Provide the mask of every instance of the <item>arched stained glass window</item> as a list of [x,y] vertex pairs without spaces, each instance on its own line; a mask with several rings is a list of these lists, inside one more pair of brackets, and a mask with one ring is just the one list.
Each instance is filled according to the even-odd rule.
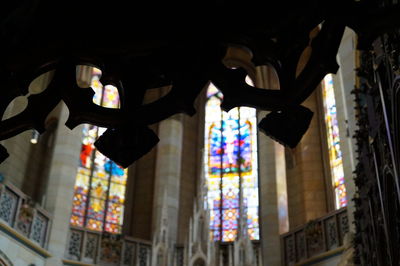
[[333,83],[333,78],[331,73],[324,78],[323,83],[323,99],[324,105],[325,121],[327,133],[327,138],[332,181],[335,193],[335,203],[337,209],[343,207],[347,206],[347,199],[344,176],[343,164],[342,157],[342,153],[340,147],[339,127],[338,126],[337,114],[335,98]]
[[[72,226],[84,227],[96,231],[106,231],[112,233],[121,233],[121,228],[123,221],[123,217],[127,172],[95,149],[94,144],[95,140],[107,129],[86,124],[83,129],[83,136],[79,164],[76,179],[74,192],[72,212],[70,222]],[[94,69],[91,87],[95,90],[94,103],[109,108],[119,108],[119,97],[118,90],[112,85],[102,86],[99,80],[101,73],[99,69]]]
[[237,235],[239,223],[240,209],[240,204],[242,204],[244,212],[247,213],[247,221],[248,233],[251,240],[259,240],[258,188],[256,109],[245,107],[235,108],[228,112],[222,111],[220,107],[223,96],[213,84],[210,84],[207,93],[208,100],[206,105],[205,138],[205,170],[208,190],[207,199],[208,207],[210,210],[210,226],[212,238],[217,241],[229,242],[235,240]]

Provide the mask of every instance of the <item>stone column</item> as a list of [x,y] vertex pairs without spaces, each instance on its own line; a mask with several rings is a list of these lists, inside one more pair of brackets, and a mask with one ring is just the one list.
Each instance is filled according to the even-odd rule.
[[154,210],[153,229],[153,233],[155,228],[160,222],[164,198],[163,195],[166,190],[168,205],[168,228],[170,244],[175,245],[177,238],[177,231],[179,207],[180,186],[181,172],[181,161],[182,147],[183,129],[180,114],[159,123],[159,127],[158,134],[160,141],[157,146],[157,152],[155,176]]
[[353,214],[355,210],[354,202],[351,200],[353,197],[356,189],[353,178],[353,172],[355,169],[357,159],[356,148],[356,141],[352,137],[358,127],[356,124],[354,95],[350,93],[353,90],[356,83],[355,63],[356,53],[356,35],[351,29],[346,28],[339,50],[337,57],[337,60],[340,67],[336,75],[333,76],[338,123],[339,129],[340,143],[343,159],[343,166],[348,204],[347,206],[350,230],[354,232],[355,230],[353,222],[354,220]]
[[67,239],[69,231],[69,223],[71,212],[73,193],[75,180],[79,158],[80,145],[82,136],[82,127],[80,126],[71,131],[64,124],[68,116],[68,111],[66,106],[63,104],[57,108],[61,108],[59,123],[58,128],[55,134],[55,145],[50,168],[46,194],[46,202],[45,207],[53,216],[49,240],[48,249],[53,256],[47,260],[46,265],[51,266],[62,265],[61,259],[63,259],[67,243]]
[[[4,176],[6,180],[21,189],[25,193],[31,194],[25,188],[23,184],[29,182],[32,184],[37,184],[35,179],[32,178],[32,174],[29,168],[29,164],[33,160],[40,162],[42,158],[38,156],[32,158],[30,153],[32,146],[30,141],[32,136],[32,130],[28,130],[11,138],[0,142],[7,150],[10,156],[0,165],[0,174]],[[51,80],[53,72],[48,72],[41,75],[32,81],[29,87],[29,91],[28,95],[16,97],[9,105],[6,110],[2,119],[3,120],[10,118],[24,111],[28,103],[28,97],[31,95],[37,94],[43,91],[47,87]]]
[[[259,134],[259,171],[260,193],[260,210],[261,232],[260,236],[262,245],[263,265],[280,265],[280,234],[288,231],[287,212],[286,177],[284,150],[283,146],[266,136]],[[264,112],[261,112],[259,118],[264,117]]]
[[[288,231],[287,193],[286,192],[286,172],[284,147],[259,131],[258,137],[259,171],[260,219],[260,235],[262,250],[263,265],[281,265],[280,244],[280,234]],[[277,82],[271,69],[258,69],[256,83],[258,87],[279,88]],[[268,113],[264,111],[258,113],[258,122]]]
[[[4,140],[0,142],[7,150],[10,156],[0,165],[0,174],[4,176],[5,180],[11,183],[17,187],[21,189],[25,178],[26,178],[26,165],[29,159],[29,153],[31,146],[30,142],[32,131],[28,130],[9,139]],[[12,117],[17,114],[23,111],[26,107],[28,102],[26,96],[20,96],[13,100],[10,104],[5,112],[3,120]]]

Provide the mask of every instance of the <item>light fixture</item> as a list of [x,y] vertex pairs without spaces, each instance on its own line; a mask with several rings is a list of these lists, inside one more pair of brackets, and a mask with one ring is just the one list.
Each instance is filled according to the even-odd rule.
[[32,144],[37,144],[39,139],[39,132],[35,130],[32,130],[32,135],[30,141]]

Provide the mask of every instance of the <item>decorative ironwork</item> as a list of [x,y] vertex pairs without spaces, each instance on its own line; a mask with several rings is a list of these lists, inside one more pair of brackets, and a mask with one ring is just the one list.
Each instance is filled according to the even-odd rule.
[[[27,95],[30,82],[39,75],[56,69],[54,76],[45,90],[38,94],[28,96],[28,107],[18,115],[0,122],[0,140],[6,139],[33,128],[42,133],[45,129],[44,123],[47,116],[61,100],[68,106],[70,116],[65,124],[70,128],[86,123],[109,128],[95,143],[99,151],[125,168],[145,154],[158,142],[158,137],[147,126],[161,121],[177,113],[194,114],[193,103],[200,92],[210,80],[224,93],[223,109],[227,111],[235,107],[249,106],[272,112],[259,122],[259,128],[265,133],[283,144],[294,148],[308,128],[312,115],[310,110],[300,105],[313,91],[327,73],[336,73],[338,66],[335,59],[345,26],[355,30],[364,45],[375,36],[398,25],[398,4],[393,7],[382,4],[378,1],[331,1],[326,5],[321,5],[315,1],[305,1],[292,5],[290,9],[281,1],[268,2],[270,12],[266,21],[265,10],[257,1],[233,5],[225,1],[200,3],[196,9],[208,14],[211,19],[203,20],[171,1],[162,1],[158,4],[139,4],[134,8],[141,11],[133,18],[129,12],[131,8],[122,4],[95,5],[89,4],[80,5],[78,9],[72,4],[58,5],[50,1],[39,0],[34,2],[24,2],[7,8],[0,20],[1,50],[0,79],[5,88],[0,101],[0,118],[13,98],[22,95]],[[252,62],[255,66],[270,65],[275,68],[280,82],[280,90],[260,89],[245,83],[246,70],[242,68],[232,69],[225,67],[223,60],[231,46],[242,47],[252,55]],[[76,83],[76,64],[98,66],[103,72],[102,80],[105,85],[114,84],[123,95],[121,109],[113,110],[97,106],[92,101],[94,91],[90,88],[79,88]],[[171,91],[157,101],[142,105],[145,90],[170,85]],[[86,21],[87,15],[92,13],[107,16],[107,20],[98,20],[90,35],[77,21]],[[99,42],[93,42],[93,36],[103,36],[105,28],[117,29],[118,39],[106,38]],[[311,54],[303,69],[297,69],[303,51],[311,45]],[[310,40],[310,33],[320,25],[322,25],[316,37]],[[8,156],[3,146],[0,150],[0,159],[4,160]],[[240,15],[241,20],[231,20],[232,14]],[[134,28],[142,33],[126,34]],[[180,26],[183,21],[189,30],[185,30]],[[150,15],[154,24],[147,22]]]
[[354,91],[358,112],[358,123],[359,129],[355,135],[357,143],[359,160],[356,169],[355,183],[358,189],[357,194],[354,199],[356,207],[355,217],[356,235],[354,240],[357,248],[356,257],[356,263],[372,265],[397,265],[400,260],[400,222],[399,218],[400,208],[400,186],[399,182],[400,144],[400,123],[399,108],[400,92],[399,87],[400,76],[399,68],[400,32],[397,28],[389,33],[383,33],[368,44],[360,54],[360,65],[358,69],[359,85]]
[[295,237],[296,242],[296,246],[297,258],[299,260],[305,259],[306,257],[306,240],[304,231],[300,231],[295,234],[296,238]]
[[134,243],[129,242],[125,242],[124,245],[122,261],[123,266],[124,265],[134,265],[134,259],[135,249],[136,247]]
[[68,244],[67,255],[68,258],[71,259],[79,261],[81,256],[81,250],[83,237],[83,233],[79,231],[75,230],[71,230]]
[[34,217],[32,225],[31,238],[42,246],[43,246],[46,239],[46,233],[48,224],[48,220],[46,217],[39,213],[36,213],[35,217]]
[[332,217],[332,218],[325,220],[324,225],[325,223],[326,241],[327,249],[330,250],[334,248],[338,247],[339,243],[338,234],[337,228],[338,229],[336,222],[336,217]]
[[120,236],[103,233],[102,235],[100,249],[100,262],[109,264],[114,265],[118,265],[120,261],[121,257],[122,242],[119,237]]
[[307,251],[310,256],[312,256],[316,255],[320,253],[324,250],[323,231],[322,227],[321,222],[315,221],[309,221],[311,222],[307,223],[305,229],[306,241],[308,249]]
[[0,218],[2,219],[10,225],[12,226],[13,224],[15,215],[17,210],[18,202],[18,196],[12,191],[5,187],[4,188],[1,194],[0,203]]
[[149,247],[142,245],[139,246],[138,259],[138,265],[141,266],[149,266],[150,258],[150,251]]
[[89,233],[87,233],[86,236],[84,252],[84,256],[85,260],[88,259],[92,260],[91,261],[91,262],[95,262],[97,252],[98,242],[99,236],[95,234]]
[[[150,266],[151,255],[150,252],[151,243],[143,240],[140,241],[132,238],[126,237],[124,238],[120,235],[118,235],[101,232],[92,231],[84,228],[75,227],[70,229],[69,243],[67,245],[66,258],[80,262],[111,266],[116,265],[132,266],[133,265],[140,265],[140,258],[147,263],[142,265]],[[141,247],[143,251],[139,251]]]
[[287,263],[292,263],[296,261],[295,243],[294,237],[292,236],[288,236],[290,237],[285,238],[285,243],[286,259]]
[[50,219],[47,212],[39,206],[35,206],[34,202],[17,188],[9,184],[4,184],[0,183],[0,218],[10,226],[14,228],[26,237],[34,241],[44,248],[46,245],[48,230],[50,223]]
[[349,224],[348,217],[346,213],[345,213],[338,215],[339,225],[339,233],[340,243],[343,244],[343,242],[345,234],[349,232]]

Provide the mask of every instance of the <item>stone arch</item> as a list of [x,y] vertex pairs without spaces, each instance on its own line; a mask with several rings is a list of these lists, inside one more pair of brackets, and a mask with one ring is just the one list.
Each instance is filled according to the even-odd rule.
[[193,262],[192,266],[206,266],[206,262],[203,258],[199,257]]

